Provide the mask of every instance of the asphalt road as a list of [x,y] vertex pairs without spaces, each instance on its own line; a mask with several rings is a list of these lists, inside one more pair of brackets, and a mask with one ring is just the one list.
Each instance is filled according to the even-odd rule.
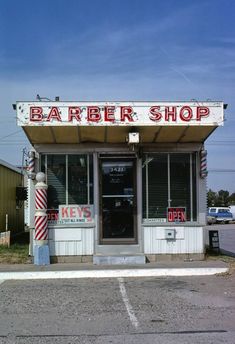
[[23,344],[33,343],[40,344],[48,343],[53,344],[95,343],[104,344],[108,343],[163,344],[205,343],[209,344],[226,343],[235,344],[235,275],[220,276],[176,278],[97,279],[71,280],[50,280],[6,281],[0,284],[0,343]]

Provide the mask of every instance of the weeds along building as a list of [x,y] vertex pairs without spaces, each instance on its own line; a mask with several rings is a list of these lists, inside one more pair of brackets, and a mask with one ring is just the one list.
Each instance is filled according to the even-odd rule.
[[6,226],[8,230],[10,230],[13,235],[18,232],[24,232],[24,207],[23,200],[20,200],[20,192],[21,194],[23,189],[22,187],[23,179],[21,171],[17,168],[6,162],[0,159],[0,232],[6,231]]
[[[35,151],[35,172],[45,172],[48,186],[48,205],[49,245],[50,255],[61,261],[67,259],[79,261],[109,262],[118,257],[124,261],[133,260],[144,262],[146,258],[151,261],[162,258],[183,258],[202,259],[204,255],[203,227],[205,223],[206,211],[206,152],[204,148],[204,142],[216,127],[223,125],[224,104],[220,101],[162,102],[158,101],[144,102],[83,102],[79,101],[75,102],[16,102],[18,125],[22,127]],[[29,179],[29,227],[34,231],[34,180]]]

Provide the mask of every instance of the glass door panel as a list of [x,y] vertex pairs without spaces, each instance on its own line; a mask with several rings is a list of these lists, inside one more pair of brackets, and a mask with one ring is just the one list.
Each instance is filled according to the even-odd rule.
[[108,242],[112,241],[115,243],[126,241],[128,242],[136,240],[135,216],[136,214],[136,186],[135,159],[126,159],[116,158],[114,159],[102,159],[101,162],[101,203],[101,242],[109,241]]

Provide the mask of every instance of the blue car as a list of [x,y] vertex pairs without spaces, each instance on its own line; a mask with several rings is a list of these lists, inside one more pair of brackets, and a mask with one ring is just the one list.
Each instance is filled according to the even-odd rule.
[[229,223],[233,218],[233,216],[229,208],[227,207],[210,207],[208,210],[208,216],[214,217],[217,223]]

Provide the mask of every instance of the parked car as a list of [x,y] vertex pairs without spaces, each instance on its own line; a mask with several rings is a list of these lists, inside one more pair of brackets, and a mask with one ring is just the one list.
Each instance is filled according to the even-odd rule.
[[217,223],[216,222],[216,218],[213,216],[207,215],[207,224],[210,225]]
[[231,212],[229,207],[210,207],[208,210],[208,216],[213,217],[215,218],[217,223],[229,223],[233,218],[233,216]]
[[235,205],[231,205],[230,207],[229,205],[230,212],[231,212],[233,216],[233,220],[235,220]]

